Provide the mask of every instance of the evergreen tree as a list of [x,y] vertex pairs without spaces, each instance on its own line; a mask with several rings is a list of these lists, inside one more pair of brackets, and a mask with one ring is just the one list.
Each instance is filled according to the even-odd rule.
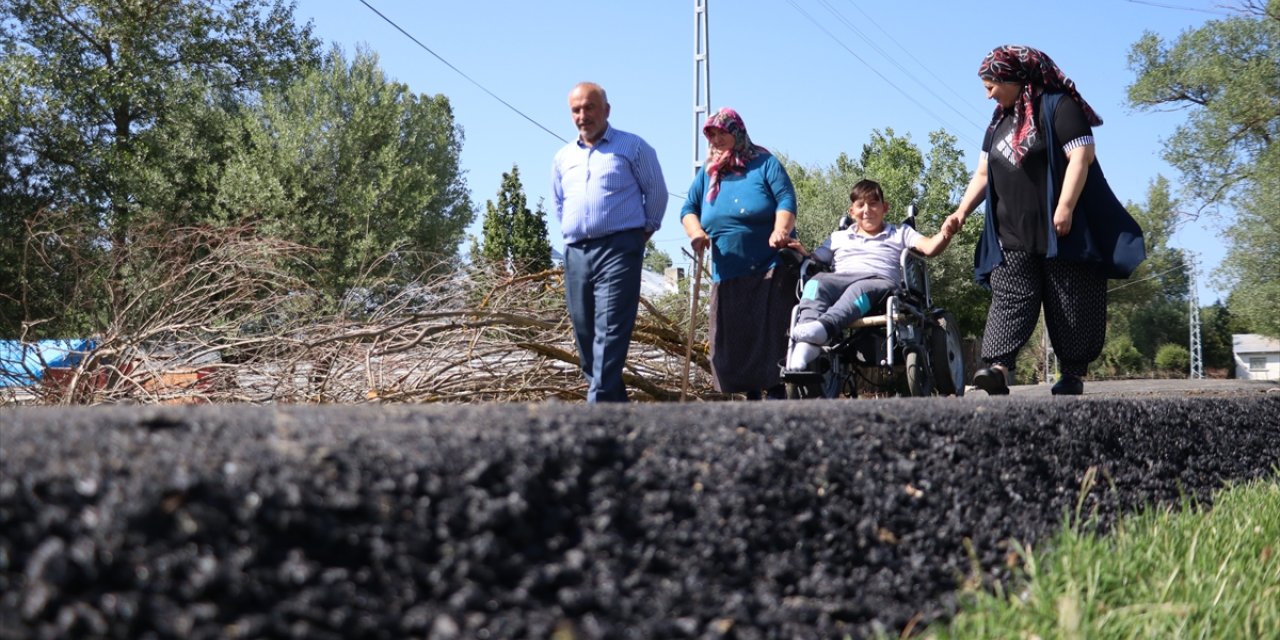
[[1227,369],[1229,375],[1234,372],[1232,348],[1233,321],[1228,307],[1219,300],[1212,305],[1201,308],[1201,326],[1203,357],[1203,364],[1206,369]]
[[552,265],[552,251],[546,224],[546,212],[541,198],[535,211],[531,212],[527,207],[522,207],[517,211],[512,225],[511,246],[512,261],[517,269],[532,273],[550,269]]
[[508,268],[511,250],[514,215],[512,210],[517,205],[513,202],[518,198],[522,207],[524,200],[517,170],[514,166],[512,173],[503,173],[503,179],[498,195],[497,205],[491,200],[487,200],[482,226],[482,236],[479,257],[488,263]]
[[535,272],[551,268],[551,247],[546,226],[543,202],[539,202],[536,213],[529,210],[517,166],[513,165],[511,172],[504,173],[496,204],[492,201],[487,201],[483,227],[483,236],[480,254],[483,259],[515,271]]
[[320,66],[287,85],[264,92],[262,103],[252,106],[241,120],[245,141],[229,163],[220,183],[217,213],[227,221],[257,220],[266,232],[323,250],[307,268],[307,278],[336,300],[361,281],[384,277],[399,283],[413,281],[453,260],[475,215],[459,161],[463,139],[447,96],[415,94],[407,85],[386,78],[375,54],[361,48],[350,62],[336,45]]

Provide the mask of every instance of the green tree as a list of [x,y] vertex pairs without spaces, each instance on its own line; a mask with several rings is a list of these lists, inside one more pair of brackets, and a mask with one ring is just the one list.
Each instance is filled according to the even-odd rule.
[[134,217],[142,214],[173,216],[174,194],[198,206],[207,179],[193,172],[219,159],[214,150],[224,148],[224,131],[209,114],[210,108],[237,103],[264,87],[293,76],[315,61],[316,43],[309,28],[294,25],[292,4],[278,0],[121,2],[117,0],[11,0],[0,5],[0,21],[9,25],[2,33],[4,78],[19,78],[26,152],[17,160],[30,175],[45,204],[82,210],[86,224],[100,225],[112,243],[126,240]]
[[863,177],[877,181],[881,185],[890,211],[888,219],[894,221],[904,219],[908,205],[919,204],[925,169],[924,155],[908,136],[897,137],[890,127],[883,131],[873,130],[870,141],[863,146],[859,162]]
[[514,200],[519,199],[522,207],[524,197],[518,175],[518,170],[514,165],[512,173],[503,173],[503,178],[498,194],[498,202],[496,206],[492,200],[486,201],[485,212],[482,223],[482,242],[478,256],[485,261],[505,268],[509,266],[511,254]]
[[1238,14],[1185,32],[1168,44],[1155,34],[1147,34],[1131,47],[1129,62],[1137,77],[1129,89],[1129,103],[1140,109],[1185,109],[1188,119],[1166,143],[1165,158],[1181,172],[1189,195],[1204,209],[1223,204],[1233,206],[1238,218],[1227,231],[1228,253],[1219,272],[1232,287],[1232,311],[1254,323],[1260,333],[1280,337],[1280,322],[1273,310],[1280,307],[1280,283],[1274,275],[1280,272],[1280,147],[1273,143],[1280,123],[1280,0],[1249,0]]
[[660,274],[673,265],[671,257],[665,252],[658,248],[651,237],[646,244],[644,259],[644,268]]
[[497,202],[487,201],[483,225],[483,239],[479,256],[489,262],[510,270],[535,272],[551,268],[551,248],[547,232],[543,205],[540,200],[536,213],[529,210],[517,166],[513,165],[511,172],[503,174]]
[[289,85],[268,89],[242,120],[243,142],[221,177],[216,211],[223,222],[258,221],[267,233],[323,250],[307,268],[309,282],[339,300],[353,284],[376,276],[402,282],[414,281],[454,258],[474,213],[459,161],[463,133],[455,123],[449,99],[442,95],[415,94],[404,84],[386,79],[375,54],[360,49],[349,65],[340,49],[335,46],[320,66]]
[[1226,369],[1230,375],[1234,372],[1232,347],[1233,321],[1229,308],[1219,300],[1212,305],[1201,308],[1201,332],[1203,364],[1206,369]]
[[838,227],[849,206],[849,190],[861,177],[861,171],[845,153],[841,153],[830,167],[804,166],[784,156],[779,156],[795,188],[798,202],[796,229],[800,241],[810,248],[818,246]]
[[1232,310],[1254,332],[1280,339],[1280,286],[1280,219],[1280,154],[1266,160],[1276,166],[1263,170],[1272,176],[1271,181],[1257,184],[1250,190],[1251,198],[1242,198],[1238,204],[1236,222],[1226,231],[1229,247],[1218,272],[1234,285],[1229,298]]
[[1183,250],[1167,245],[1180,218],[1178,200],[1171,195],[1169,180],[1159,175],[1148,185],[1147,200],[1143,203],[1127,203],[1126,207],[1143,228],[1147,258],[1129,279],[1110,282],[1107,331],[1109,335],[1127,334],[1147,363],[1152,361],[1160,344],[1167,342],[1188,342],[1188,325],[1189,267]]
[[541,197],[535,210],[531,211],[526,207],[518,211],[513,224],[512,235],[512,259],[514,264],[523,271],[534,273],[552,268],[552,250],[546,224],[547,213]]
[[1153,362],[1159,346],[1168,343],[1188,344],[1189,340],[1189,309],[1185,301],[1166,299],[1159,299],[1133,310],[1130,316],[1129,334],[1132,343],[1142,355],[1145,362]]
[[1169,246],[1177,225],[1183,218],[1179,209],[1181,202],[1172,196],[1169,180],[1163,176],[1158,176],[1149,183],[1145,204],[1127,203],[1126,207],[1143,229],[1147,258],[1128,280],[1112,283],[1116,288],[1110,301],[1113,308],[1134,308],[1147,305],[1158,299],[1186,301],[1190,292],[1189,264],[1184,250]]
[[[0,232],[19,241],[0,243],[0,260],[7,272],[0,280],[0,332],[12,334],[23,321],[39,321],[37,334],[61,334],[93,329],[93,315],[109,292],[87,296],[78,314],[48,314],[81,292],[94,289],[107,270],[78,262],[131,241],[134,228],[160,229],[144,223],[153,218],[172,225],[191,223],[190,212],[207,210],[219,170],[233,144],[227,115],[264,87],[284,81],[315,62],[317,44],[307,27],[294,24],[292,4],[277,0],[120,2],[116,0],[9,0],[0,4],[0,75],[8,84],[0,108],[5,184],[0,184]],[[33,265],[25,237],[28,229],[84,244],[41,252],[47,260]],[[129,287],[128,270],[111,287]]]

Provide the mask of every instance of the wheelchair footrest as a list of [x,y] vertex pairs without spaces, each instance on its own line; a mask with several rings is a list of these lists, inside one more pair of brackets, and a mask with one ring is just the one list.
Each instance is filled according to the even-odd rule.
[[809,370],[788,370],[784,369],[781,374],[781,377],[784,382],[798,384],[818,384],[822,382],[824,374],[820,372]]

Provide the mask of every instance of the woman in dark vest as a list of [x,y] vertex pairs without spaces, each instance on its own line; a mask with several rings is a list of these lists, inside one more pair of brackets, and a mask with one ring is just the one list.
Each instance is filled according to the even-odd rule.
[[980,355],[986,366],[975,373],[973,384],[993,395],[1008,393],[1018,351],[1030,338],[1043,303],[1048,334],[1059,361],[1061,377],[1051,390],[1054,395],[1080,395],[1089,364],[1100,355],[1105,340],[1107,278],[1127,278],[1145,257],[1141,230],[1112,192],[1095,157],[1094,128],[1103,122],[1053,61],[1040,50],[1024,46],[1004,45],[986,55],[978,71],[988,97],[998,105],[987,129],[978,166],[954,214],[961,224],[977,206],[986,200],[985,225],[974,257],[977,281],[993,293]]

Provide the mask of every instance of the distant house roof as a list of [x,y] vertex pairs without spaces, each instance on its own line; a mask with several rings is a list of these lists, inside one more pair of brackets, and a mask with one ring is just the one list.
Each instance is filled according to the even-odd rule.
[[1280,352],[1280,340],[1256,334],[1232,334],[1233,351],[1236,353],[1271,353]]

